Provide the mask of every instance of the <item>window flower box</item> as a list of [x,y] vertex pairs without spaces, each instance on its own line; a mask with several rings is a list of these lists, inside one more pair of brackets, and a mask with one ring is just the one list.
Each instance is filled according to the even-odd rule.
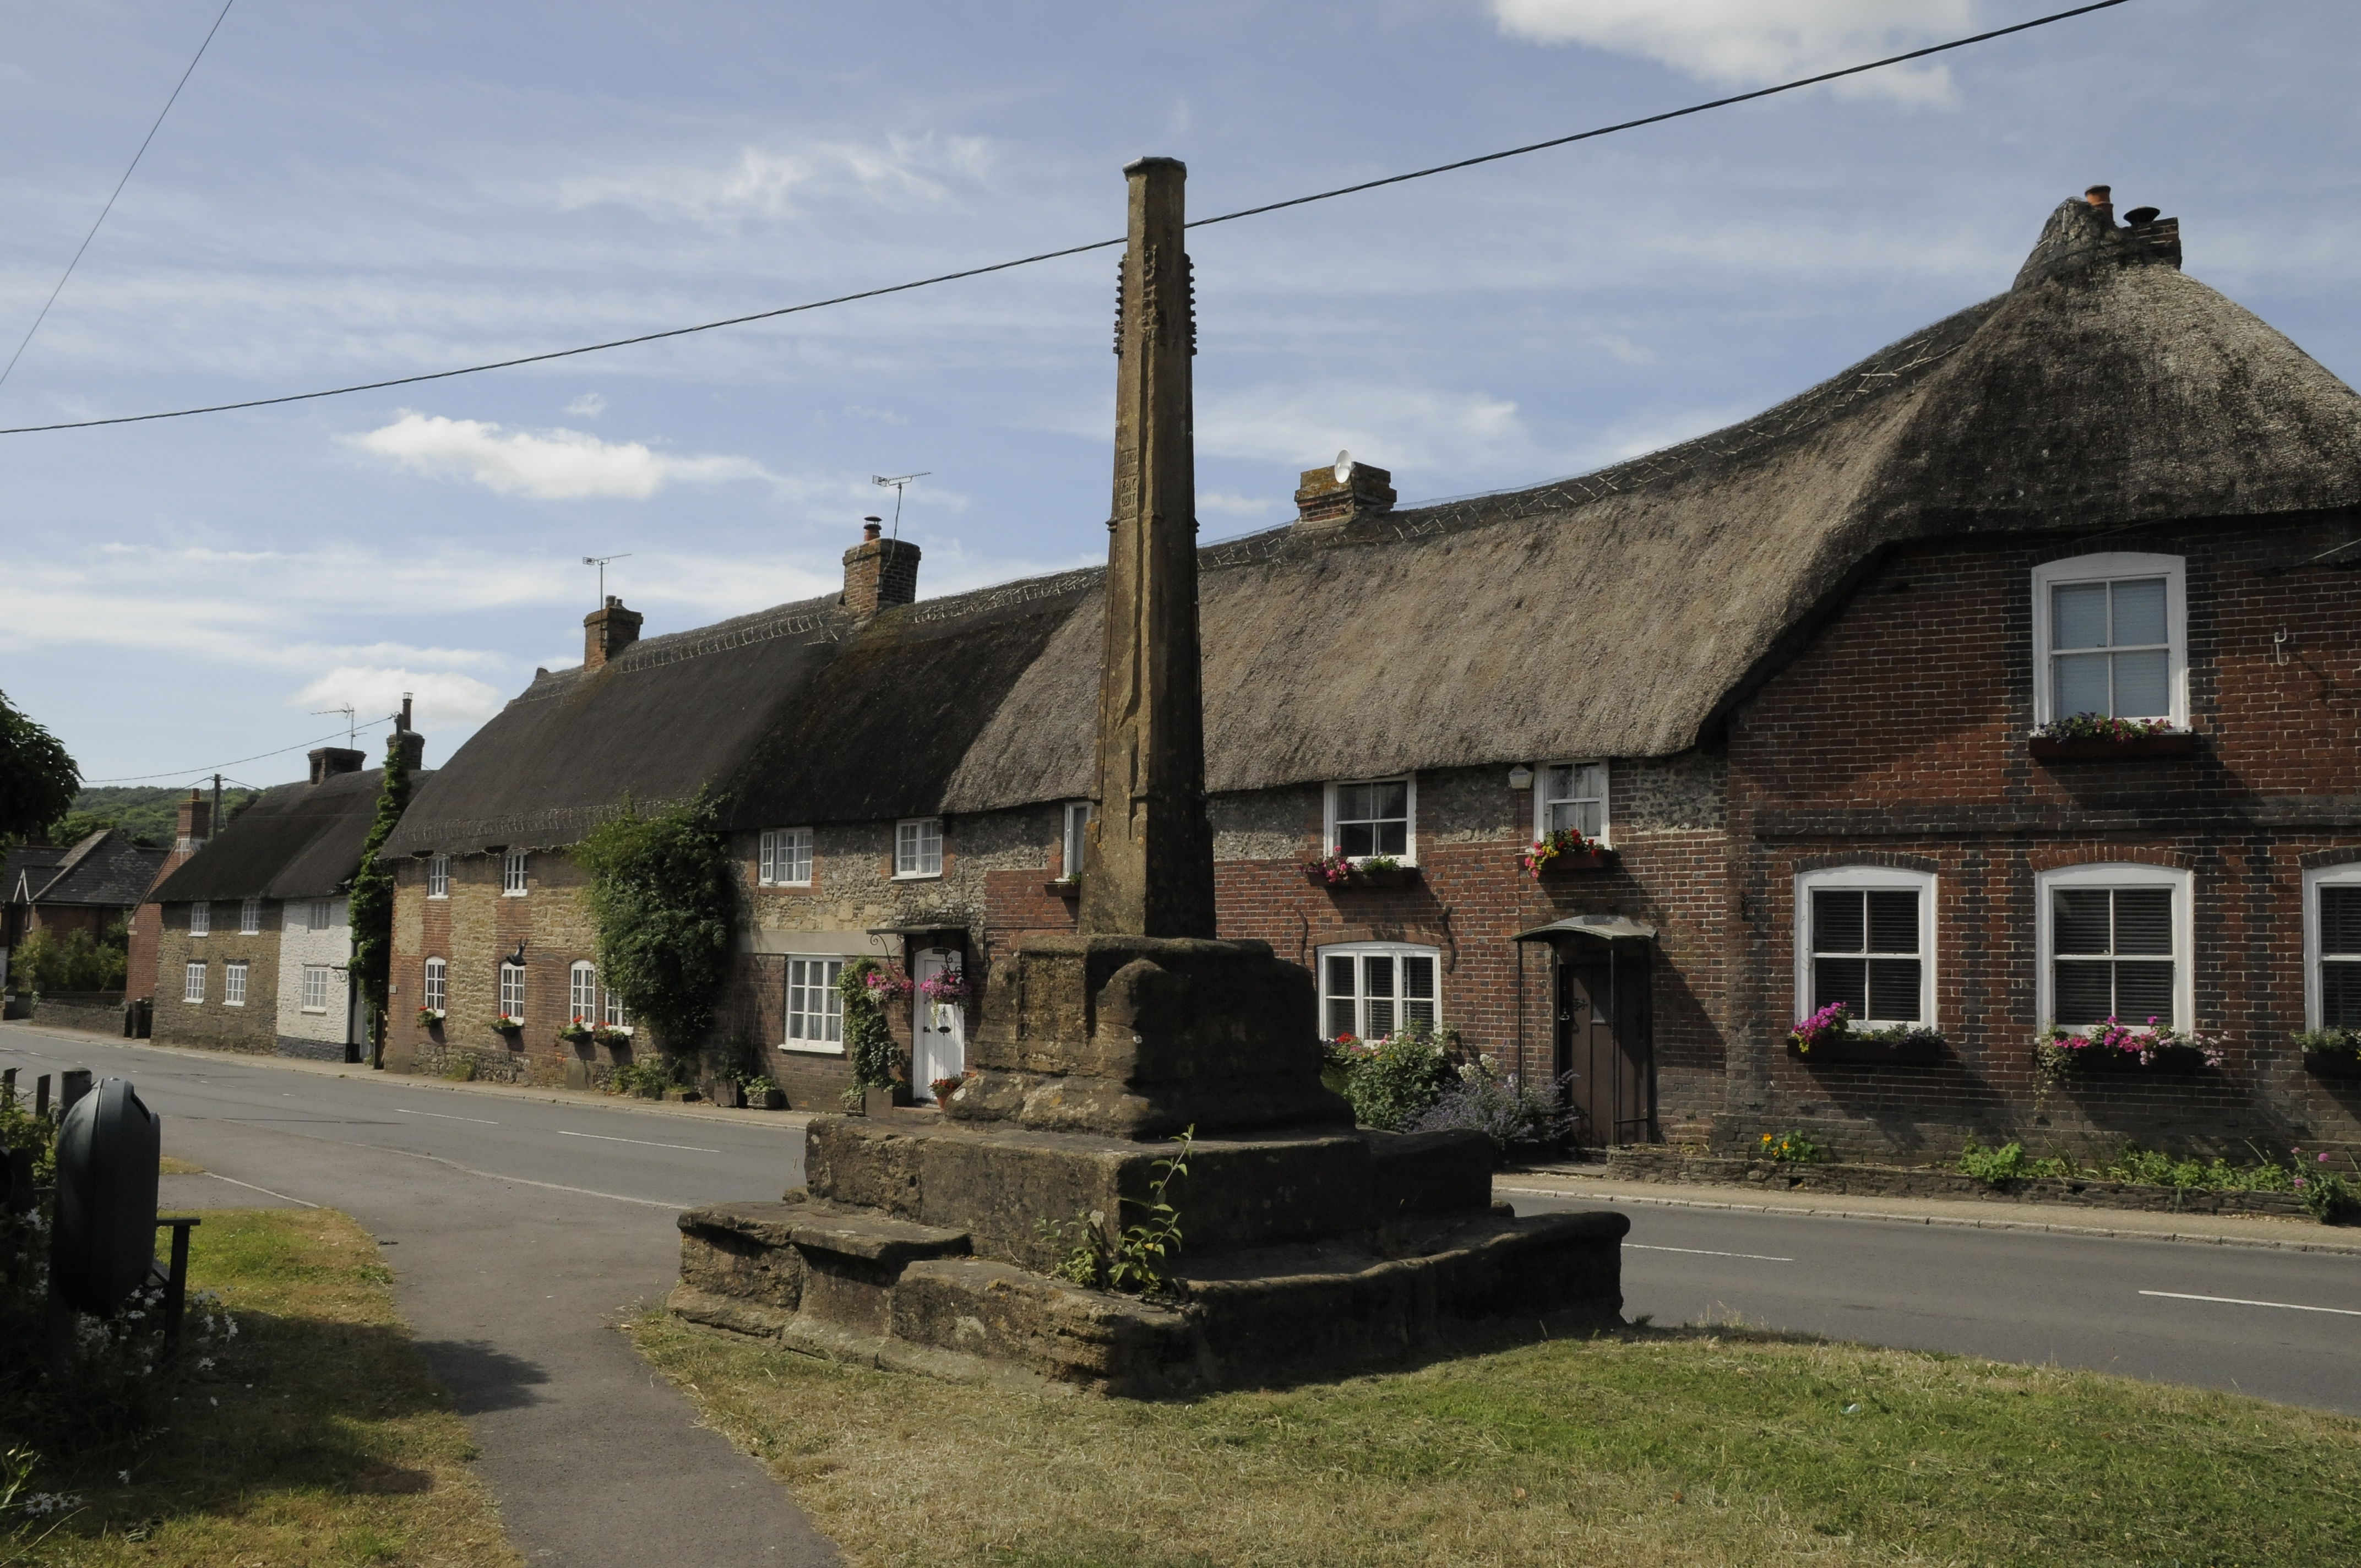
[[520,1034],[525,1024],[522,1018],[504,1014],[496,1015],[490,1022],[490,1026],[494,1032],[509,1036],[514,1036]]
[[1875,1030],[1856,1030],[1849,1005],[1834,1003],[1795,1024],[1786,1042],[1789,1056],[1814,1065],[1928,1065],[1945,1060],[1946,1042],[1938,1030],[1917,1025],[1896,1025]]
[[1391,888],[1413,884],[1421,879],[1419,867],[1403,864],[1389,856],[1372,856],[1356,861],[1346,856],[1339,850],[1325,857],[1304,863],[1306,877],[1337,891],[1346,888]]
[[2361,1079],[2361,1031],[2334,1028],[2297,1035],[2293,1040],[2301,1049],[2304,1069],[2314,1076],[2323,1078]]
[[1536,882],[1564,874],[1605,870],[1612,864],[1612,851],[1597,839],[1586,837],[1578,829],[1562,828],[1536,840],[1520,857],[1519,864],[1524,874]]
[[2226,1060],[2222,1036],[2161,1028],[2153,1017],[2145,1027],[2127,1026],[2112,1018],[2083,1034],[2054,1026],[2035,1042],[2037,1072],[2054,1082],[2070,1076],[2126,1073],[2173,1076],[2193,1075],[2221,1069]]
[[418,1026],[431,1030],[440,1026],[446,1017],[446,1009],[422,1007],[417,1010],[416,1022]]
[[2192,731],[2174,729],[2166,721],[2115,719],[2092,714],[2081,714],[2040,727],[2028,740],[2028,753],[2035,758],[2054,761],[2104,761],[2186,756],[2198,751],[2198,738]]

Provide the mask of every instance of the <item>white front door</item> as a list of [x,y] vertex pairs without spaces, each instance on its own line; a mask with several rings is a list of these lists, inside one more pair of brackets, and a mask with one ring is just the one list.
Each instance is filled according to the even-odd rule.
[[913,966],[914,1068],[912,1090],[923,1101],[932,1096],[931,1085],[936,1080],[961,1077],[964,1068],[964,1008],[961,1001],[937,1002],[927,995],[928,982],[939,976],[959,977],[962,972],[962,957],[957,949],[937,948],[917,952]]

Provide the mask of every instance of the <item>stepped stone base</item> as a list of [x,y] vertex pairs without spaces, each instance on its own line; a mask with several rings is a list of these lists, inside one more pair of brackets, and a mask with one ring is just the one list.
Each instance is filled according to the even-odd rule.
[[1123,1213],[1122,1198],[1142,1198],[1167,1147],[1077,1135],[820,1117],[807,1134],[810,1185],[778,1202],[724,1203],[684,1212],[681,1280],[670,1306],[683,1319],[840,1360],[964,1378],[1016,1378],[1123,1396],[1151,1397],[1323,1374],[1382,1363],[1504,1322],[1558,1333],[1615,1323],[1620,1311],[1620,1246],[1629,1221],[1611,1212],[1516,1218],[1492,1209],[1488,1146],[1474,1134],[1406,1135],[1327,1129],[1201,1139],[1167,1193],[1180,1215],[1186,1246],[1156,1301],[1076,1287],[1047,1274],[1069,1244],[1039,1231],[1035,1217]]

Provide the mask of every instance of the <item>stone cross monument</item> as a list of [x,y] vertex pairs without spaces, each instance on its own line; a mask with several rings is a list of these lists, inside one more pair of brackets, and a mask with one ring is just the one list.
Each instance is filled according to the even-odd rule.
[[[1119,391],[1095,793],[1076,932],[1037,936],[994,958],[970,1058],[976,1069],[945,1108],[814,1118],[807,1130],[806,1186],[775,1203],[719,1203],[683,1213],[682,1270],[672,1310],[691,1321],[859,1363],[968,1377],[1019,1373],[1109,1392],[1160,1395],[1382,1361],[1484,1323],[1572,1332],[1616,1321],[1621,1214],[1502,1215],[1492,1211],[1490,1144],[1473,1130],[1400,1134],[1356,1128],[1344,1100],[1323,1086],[1313,977],[1259,942],[1218,940],[1205,800],[1190,393],[1193,328],[1179,161],[1147,158],[1129,165],[1129,236],[1119,299]],[[1172,1135],[1194,1132],[1185,1175],[1163,1192],[1184,1218],[1186,1248],[1154,1301],[1082,1286],[1069,1276],[1077,1227],[1108,1249],[1142,1212]]]
[[1116,424],[1093,822],[1087,830],[1078,926],[1082,933],[1211,938],[1215,929],[1211,834],[1206,818],[1194,507],[1191,367],[1195,339],[1191,269],[1184,246],[1184,165],[1176,159],[1146,157],[1128,165],[1128,238],[1118,285]]

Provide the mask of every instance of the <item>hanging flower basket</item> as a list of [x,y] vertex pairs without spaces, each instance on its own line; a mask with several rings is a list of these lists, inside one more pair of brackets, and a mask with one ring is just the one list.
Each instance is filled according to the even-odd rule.
[[930,975],[917,985],[917,992],[927,1001],[939,1004],[950,1004],[965,1000],[972,993],[962,971],[945,969]]
[[881,967],[864,973],[862,982],[872,995],[881,1002],[908,997],[914,989],[908,976],[896,969]]

